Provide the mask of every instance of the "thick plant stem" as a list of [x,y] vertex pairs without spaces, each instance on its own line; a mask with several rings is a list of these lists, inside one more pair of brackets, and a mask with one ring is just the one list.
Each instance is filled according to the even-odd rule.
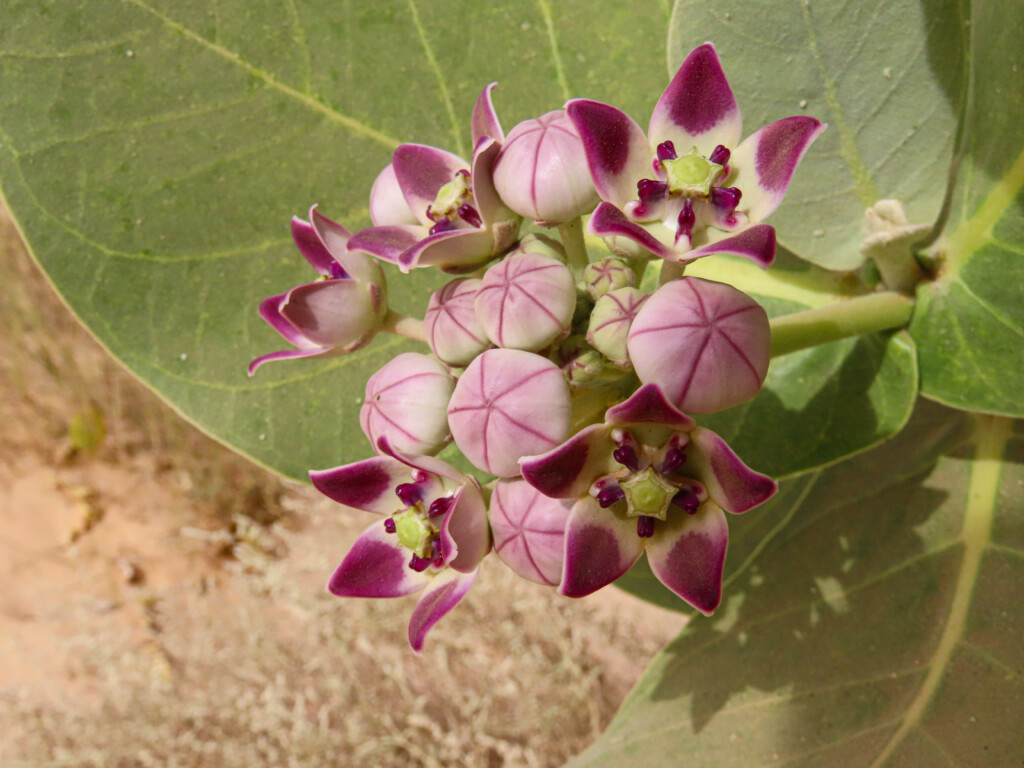
[[562,240],[562,244],[565,249],[569,266],[577,277],[581,277],[583,270],[590,264],[585,243],[582,219],[578,217],[575,219],[558,225],[558,230]]
[[900,293],[894,292],[882,292],[838,302],[830,305],[771,319],[771,356],[775,357],[852,336],[904,327],[909,322],[914,306],[914,300]]
[[398,313],[390,309],[382,324],[381,330],[425,343],[427,341],[422,320],[406,316]]

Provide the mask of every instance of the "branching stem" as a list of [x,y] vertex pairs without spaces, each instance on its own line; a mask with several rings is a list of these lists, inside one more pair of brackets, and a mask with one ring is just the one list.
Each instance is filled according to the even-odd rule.
[[914,300],[898,292],[882,292],[850,299],[824,306],[775,318],[771,320],[771,356],[775,357],[852,336],[904,327],[909,322],[914,306]]

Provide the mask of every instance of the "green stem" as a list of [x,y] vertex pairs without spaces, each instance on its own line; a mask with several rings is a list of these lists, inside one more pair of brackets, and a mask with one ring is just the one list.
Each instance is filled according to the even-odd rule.
[[578,278],[582,276],[583,271],[589,263],[588,255],[585,243],[582,219],[578,217],[576,219],[558,225],[558,230],[567,256],[568,264]]
[[852,336],[904,327],[909,322],[914,306],[914,300],[900,293],[894,292],[882,292],[859,297],[812,309],[771,319],[771,356],[775,357]]
[[681,263],[662,260],[659,278],[659,286],[662,286],[683,276],[685,269],[685,265]]
[[427,341],[422,320],[406,316],[396,312],[390,309],[381,326],[381,330],[387,332],[403,336],[407,338],[425,343]]

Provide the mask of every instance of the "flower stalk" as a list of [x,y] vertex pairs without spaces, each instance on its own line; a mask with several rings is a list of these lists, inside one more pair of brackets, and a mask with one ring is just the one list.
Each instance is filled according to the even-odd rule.
[[845,338],[876,332],[902,328],[909,322],[914,308],[914,300],[899,292],[882,292],[859,297],[812,309],[775,318],[770,321],[771,331],[771,357],[776,357]]
[[584,232],[581,218],[577,218],[558,225],[558,230],[567,256],[568,264],[578,279],[582,274],[583,270],[587,267],[589,260],[584,238]]
[[381,330],[387,332],[425,343],[427,339],[424,329],[423,321],[415,318],[404,315],[390,309],[382,323]]

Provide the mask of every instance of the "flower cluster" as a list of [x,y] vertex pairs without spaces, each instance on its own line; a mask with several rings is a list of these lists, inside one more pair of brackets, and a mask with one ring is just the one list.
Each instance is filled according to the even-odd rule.
[[[684,275],[681,266],[704,255],[744,256],[767,268],[774,258],[774,229],[761,221],[777,207],[801,158],[824,126],[810,117],[787,117],[740,141],[740,116],[712,44],[691,51],[654,109],[646,135],[630,117],[610,105],[581,99],[503,132],[492,102],[493,83],[483,90],[472,113],[473,154],[468,161],[440,148],[403,143],[369,192],[371,227],[352,233],[311,208],[308,221],[293,220],[293,239],[321,279],[262,302],[263,318],[296,348],[258,357],[249,372],[270,360],[342,354],[360,348],[383,330],[424,341],[430,352],[398,354],[368,380],[359,421],[375,456],[310,475],[316,488],[338,503],[379,515],[344,558],[327,586],[338,596],[391,597],[423,592],[409,626],[409,641],[418,652],[429,629],[464,597],[490,551],[523,577],[579,598],[619,579],[645,552],[653,573],[665,586],[701,612],[712,613],[720,602],[728,529],[725,515],[745,513],[775,493],[775,481],[747,467],[722,439],[690,418],[735,406],[758,394],[769,363],[770,329],[766,313],[754,300],[731,285]],[[382,261],[400,272],[433,267],[451,276],[432,296],[422,321],[389,309]],[[463,473],[435,456],[451,442],[489,483]],[[671,262],[658,279],[642,279],[653,258]],[[583,238],[582,216],[595,240]]]

